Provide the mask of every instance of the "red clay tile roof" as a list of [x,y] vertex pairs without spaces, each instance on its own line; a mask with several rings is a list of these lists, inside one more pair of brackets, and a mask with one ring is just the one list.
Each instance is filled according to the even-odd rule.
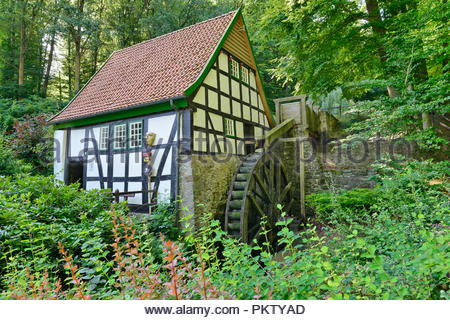
[[126,48],[113,53],[102,67],[72,101],[58,114],[53,117],[50,122],[63,122],[110,112],[167,99],[183,96],[185,90],[191,86],[200,75],[235,15],[237,10],[223,15]]

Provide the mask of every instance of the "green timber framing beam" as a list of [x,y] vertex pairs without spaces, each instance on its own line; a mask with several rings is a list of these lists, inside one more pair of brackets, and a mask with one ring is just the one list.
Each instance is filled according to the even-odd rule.
[[143,105],[133,106],[126,109],[121,109],[114,112],[109,112],[83,118],[75,119],[53,124],[55,129],[62,129],[72,127],[77,127],[123,119],[156,113],[160,112],[169,111],[180,108],[184,108],[188,106],[187,98],[182,97],[177,99],[171,99]]

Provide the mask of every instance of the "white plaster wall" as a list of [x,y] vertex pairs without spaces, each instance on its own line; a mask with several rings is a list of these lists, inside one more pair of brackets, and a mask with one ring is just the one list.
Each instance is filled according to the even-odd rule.
[[100,189],[100,185],[99,181],[87,181],[86,184],[86,190]]
[[[119,190],[119,192],[124,192],[124,182],[114,182],[113,185],[112,191],[115,192],[117,190]],[[124,198],[123,197],[119,197],[119,198],[120,201],[124,201]]]
[[224,71],[228,72],[228,56],[222,52],[219,55],[218,60],[219,68]]
[[194,141],[193,139],[194,150],[199,151],[205,151],[207,150],[206,145],[206,135],[204,132],[196,131],[194,129],[193,136]]
[[98,165],[96,160],[95,155],[89,155],[87,159],[86,168],[86,173],[87,177],[98,177],[99,175],[98,169]]
[[208,94],[208,107],[219,110],[218,105],[218,93],[211,90],[207,90]]
[[[164,151],[164,149],[153,150],[154,163],[153,166],[153,175],[156,175],[156,172],[161,162]],[[162,173],[162,175],[167,175],[171,174],[172,150],[173,148],[171,147],[166,160]]]
[[194,126],[202,127],[202,128],[206,127],[206,125],[205,118],[206,120],[205,111],[202,109],[198,108],[194,113],[193,111],[193,120]]
[[[128,190],[131,191],[137,191],[142,190],[142,183],[140,182],[128,182]],[[133,197],[129,197],[128,199],[128,203],[133,204],[142,204],[142,193],[138,193]]]
[[235,80],[231,80],[231,82],[232,96],[238,99],[240,99],[240,87],[239,83]]
[[253,91],[251,91],[251,105],[257,107],[258,105],[257,97],[257,93]]
[[214,130],[218,131],[223,132],[223,120],[222,116],[212,113],[210,113],[211,122],[212,122],[214,129]]
[[56,130],[54,133],[54,175],[57,180],[64,181],[64,171],[66,159],[66,145],[67,141],[66,136],[66,130]]
[[70,152],[69,156],[74,157],[84,156],[81,152],[82,151],[84,147],[84,143],[83,141],[85,137],[85,130],[84,128],[82,129],[72,129],[70,132]]
[[[96,141],[98,149],[100,147],[99,143],[100,127],[95,127],[90,130],[90,135],[89,148],[94,148],[94,142],[90,139],[94,139]],[[93,137],[92,135],[93,133]]]
[[241,112],[240,103],[234,100],[232,101],[233,115],[240,118],[241,116]]
[[259,112],[254,109],[251,109],[252,115],[252,121],[258,123],[259,123]]
[[[167,115],[158,117],[154,117],[147,120],[148,122],[148,132],[144,132],[144,138],[145,134],[151,132],[156,134],[156,138],[155,145],[160,144],[164,144],[168,143],[168,139],[176,116],[177,115],[173,114],[171,115]],[[175,133],[174,142],[177,138],[177,135]]]
[[256,88],[256,81],[255,74],[252,72],[250,72],[249,75],[250,81],[250,85],[252,88]]
[[222,74],[219,75],[220,81],[220,90],[225,93],[228,94],[229,94],[229,81],[228,77]]
[[222,112],[227,113],[231,113],[230,103],[230,99],[228,97],[221,95],[221,106]]
[[113,177],[124,177],[125,175],[125,154],[114,154],[113,157]]
[[142,176],[142,152],[134,152],[129,154],[129,177],[138,177]]
[[248,88],[244,87],[242,89],[242,100],[247,103],[249,103],[250,102],[249,97],[249,92]]
[[107,177],[108,171],[108,164],[107,155],[100,155],[100,159],[102,166],[103,176],[106,177]]
[[212,68],[206,77],[204,81],[204,83],[205,83],[215,88],[217,88],[217,74],[216,70],[213,69]]
[[205,89],[204,87],[200,87],[200,88],[195,96],[193,100],[193,102],[203,105],[205,105]]

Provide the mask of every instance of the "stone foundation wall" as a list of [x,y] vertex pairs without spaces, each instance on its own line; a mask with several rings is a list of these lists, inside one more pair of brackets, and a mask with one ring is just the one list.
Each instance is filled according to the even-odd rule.
[[[285,166],[289,181],[293,182],[294,212],[301,213],[301,187],[303,182],[305,195],[325,190],[364,188],[372,188],[375,183],[371,178],[377,171],[371,166],[382,158],[383,154],[401,154],[410,158],[414,153],[412,146],[399,143],[352,140],[329,141],[323,138],[312,138],[305,133],[294,138],[284,138],[279,140],[270,151],[273,157],[279,157]],[[182,155],[179,171],[179,181],[182,215],[194,214],[194,225],[199,225],[201,215],[212,213],[215,219],[223,221],[228,192],[233,176],[236,172],[240,163],[239,157],[235,156],[197,155]]]
[[194,213],[194,223],[197,227],[200,221],[200,216],[207,213],[212,213],[214,218],[223,221],[228,193],[232,178],[238,168],[240,161],[237,156],[203,155],[191,155],[186,163],[180,165],[180,196],[182,199],[182,205],[186,214]]
[[[294,187],[294,196],[297,200],[295,210],[299,210],[300,200],[300,183],[304,180],[305,195],[325,190],[364,188],[372,188],[376,184],[371,178],[377,173],[373,165],[387,155],[397,158],[401,157],[412,158],[415,153],[414,145],[403,142],[394,142],[390,141],[378,142],[371,141],[365,142],[359,140],[351,141],[341,140],[340,148],[338,143],[323,144],[319,138],[312,138],[305,135],[292,138],[282,139],[277,147],[278,151],[274,153],[282,158]],[[304,166],[304,178],[301,180],[301,162]],[[303,157],[300,151],[303,144]]]

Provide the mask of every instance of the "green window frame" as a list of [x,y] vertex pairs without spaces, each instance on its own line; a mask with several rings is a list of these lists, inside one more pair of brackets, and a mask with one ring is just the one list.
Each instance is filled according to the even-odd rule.
[[236,138],[236,130],[234,120],[227,118],[224,117],[223,120],[224,133],[226,137],[231,138]]
[[230,72],[231,77],[238,79],[240,79],[240,66],[239,62],[235,59],[231,57],[230,58],[229,66]]
[[129,143],[129,148],[137,148],[142,146],[143,136],[142,138],[143,128],[143,122],[141,121],[138,121],[134,122],[130,122],[128,127]]
[[109,126],[103,126],[99,128],[99,139],[98,144],[99,150],[106,150],[108,149],[109,131]]
[[114,126],[114,149],[122,149],[126,148],[126,141],[127,135],[126,124],[119,124]]
[[241,79],[244,83],[249,84],[249,69],[242,65],[241,68]]

